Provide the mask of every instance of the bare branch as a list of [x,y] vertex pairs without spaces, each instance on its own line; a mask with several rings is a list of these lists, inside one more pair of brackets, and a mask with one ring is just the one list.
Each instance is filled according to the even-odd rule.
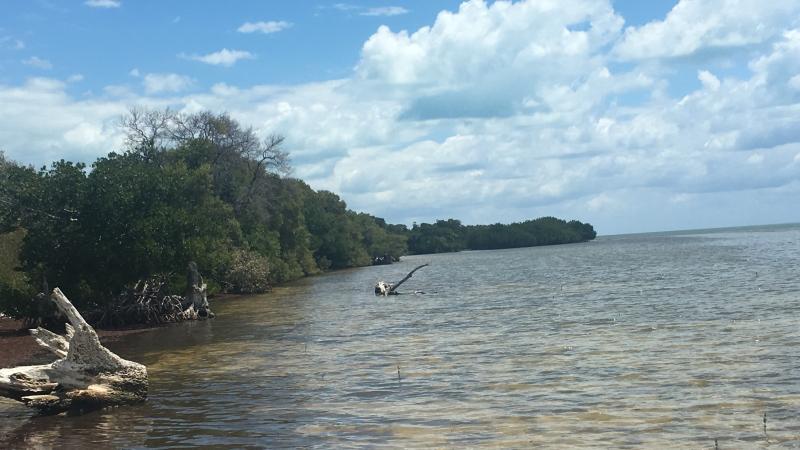
[[146,153],[152,153],[166,147],[169,143],[172,137],[171,129],[172,122],[175,115],[169,108],[162,110],[149,110],[136,107],[129,108],[128,114],[120,118],[119,122],[126,134],[126,145],[130,150]]

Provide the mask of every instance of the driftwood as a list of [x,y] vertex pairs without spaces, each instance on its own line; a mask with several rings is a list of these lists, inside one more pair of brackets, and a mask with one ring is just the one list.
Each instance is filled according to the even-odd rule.
[[416,271],[424,267],[428,266],[428,264],[424,264],[417,267],[410,272],[402,279],[396,283],[390,283],[382,281],[377,282],[374,288],[375,295],[381,295],[385,296],[392,295],[397,295],[396,289],[403,283],[413,276]]
[[178,295],[167,295],[169,275],[156,275],[136,283],[133,287],[129,288],[102,309],[88,315],[91,322],[102,326],[123,326],[133,324],[157,324],[177,322],[187,320],[195,320],[215,317],[209,306],[206,293],[207,287],[199,273],[195,263],[191,262],[188,267],[187,276],[187,289],[184,296]]
[[100,344],[97,334],[60,290],[55,288],[50,298],[70,323],[66,327],[66,337],[38,328],[31,331],[38,344],[50,351],[60,358],[51,364],[0,369],[0,396],[17,400],[45,415],[66,412],[80,412],[110,406],[144,401],[147,397],[148,381],[146,366],[123,359]]
[[213,318],[214,314],[211,312],[207,298],[207,286],[203,281],[202,277],[199,273],[196,262],[190,262],[188,266],[187,277],[187,290],[183,304],[182,303],[184,318],[190,320],[195,320],[201,318]]

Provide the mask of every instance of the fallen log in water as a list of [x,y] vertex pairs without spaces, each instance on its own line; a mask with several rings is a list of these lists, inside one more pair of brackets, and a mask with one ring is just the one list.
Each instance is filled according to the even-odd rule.
[[396,289],[403,283],[413,276],[414,273],[418,270],[429,265],[430,264],[424,264],[417,267],[410,272],[402,279],[396,283],[389,283],[384,281],[380,281],[375,284],[374,291],[375,295],[381,295],[385,296],[392,295],[397,295]]
[[148,387],[147,371],[145,366],[122,358],[101,345],[95,330],[90,326],[62,292],[56,287],[50,298],[68,320],[66,338],[41,328],[30,330],[38,344],[50,351],[60,358],[51,364],[0,369],[0,396],[17,400],[45,415],[66,412],[82,412],[109,406],[139,402],[146,400]]

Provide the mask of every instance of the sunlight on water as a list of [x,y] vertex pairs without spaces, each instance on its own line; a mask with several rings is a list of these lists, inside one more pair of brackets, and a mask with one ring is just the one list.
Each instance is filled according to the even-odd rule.
[[[25,410],[0,400],[0,441],[12,446],[58,447],[83,445],[141,447],[208,445],[288,447],[354,447],[387,444],[396,447],[598,447],[713,448],[716,438],[721,448],[800,447],[800,378],[798,374],[800,291],[800,226],[717,232],[606,237],[587,244],[495,251],[406,257],[401,264],[345,271],[308,279],[261,297],[232,300],[213,305],[219,316],[214,321],[180,324],[128,337],[111,348],[123,356],[147,364],[151,375],[151,399],[145,404],[76,417],[28,420]],[[432,263],[402,287],[427,293],[378,299],[370,293],[376,279],[398,279],[420,262]],[[767,434],[762,420],[767,413]]]

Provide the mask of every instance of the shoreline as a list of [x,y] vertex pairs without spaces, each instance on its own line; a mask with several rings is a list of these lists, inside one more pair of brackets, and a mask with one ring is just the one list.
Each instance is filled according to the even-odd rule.
[[[16,320],[9,317],[0,316],[0,368],[7,368],[26,365],[45,364],[55,361],[56,357],[36,343],[23,321]],[[119,340],[123,336],[152,330],[167,324],[158,325],[134,325],[117,328],[105,329],[95,328],[103,345]],[[217,294],[208,299],[212,301],[225,301],[245,296],[241,294]]]
[[[23,322],[7,317],[0,317],[0,368],[7,368],[25,365],[46,364],[55,360],[57,357],[38,345]],[[152,326],[141,326],[137,327],[128,327],[117,329],[106,330],[96,329],[97,333],[103,345],[118,340],[122,336],[151,330],[158,327]]]

